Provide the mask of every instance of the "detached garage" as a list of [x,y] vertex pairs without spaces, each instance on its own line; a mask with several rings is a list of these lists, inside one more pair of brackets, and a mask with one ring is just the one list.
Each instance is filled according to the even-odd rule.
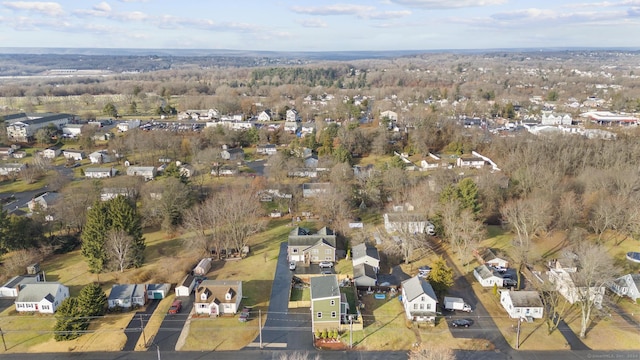
[[190,295],[193,290],[195,286],[195,280],[194,276],[190,275],[187,275],[183,280],[183,281],[176,286],[175,291],[176,296],[190,296]]
[[170,290],[171,286],[171,284],[151,284],[147,285],[147,299],[151,300],[158,299],[164,299],[168,294]]
[[203,258],[194,269],[194,274],[202,276],[207,274],[211,268],[211,258]]

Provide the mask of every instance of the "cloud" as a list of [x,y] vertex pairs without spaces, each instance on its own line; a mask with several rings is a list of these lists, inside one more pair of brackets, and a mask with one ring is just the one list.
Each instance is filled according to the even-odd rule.
[[369,6],[358,5],[348,4],[336,4],[334,5],[305,7],[301,6],[294,6],[290,9],[296,13],[303,14],[320,16],[341,15],[359,15],[367,12],[371,12],[375,10],[375,7]]
[[98,4],[93,6],[93,9],[96,11],[100,11],[105,12],[107,13],[112,11],[111,7],[108,3],[104,2],[102,2]]
[[295,21],[304,27],[313,28],[325,28],[328,26],[327,23],[319,19],[299,19]]
[[374,12],[368,15],[364,16],[365,17],[372,19],[381,20],[391,19],[395,19],[404,17],[412,15],[411,11],[405,10],[403,11],[392,11]]
[[623,1],[611,2],[607,1],[596,3],[579,3],[567,4],[563,7],[572,8],[584,8],[607,7],[617,7],[636,6],[640,6],[640,0],[625,0]]
[[55,17],[63,15],[64,13],[62,6],[58,3],[54,2],[36,2],[18,1],[13,2],[3,2],[2,5],[9,9],[19,11],[25,11],[44,14],[49,16],[53,16]]
[[144,3],[149,1],[147,0],[119,0],[120,2],[129,3]]
[[474,7],[479,7],[497,5],[505,4],[508,0],[390,0],[390,2],[400,5],[415,8],[444,9]]

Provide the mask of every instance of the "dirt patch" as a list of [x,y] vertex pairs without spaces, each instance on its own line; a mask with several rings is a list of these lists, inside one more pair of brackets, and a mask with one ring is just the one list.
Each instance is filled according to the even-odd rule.
[[349,347],[345,344],[339,340],[331,339],[316,339],[314,343],[314,344],[317,349],[324,350],[333,350],[340,351],[345,350]]

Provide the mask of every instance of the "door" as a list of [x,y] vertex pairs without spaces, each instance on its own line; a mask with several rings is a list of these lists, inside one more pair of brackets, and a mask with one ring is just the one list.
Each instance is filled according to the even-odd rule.
[[153,295],[153,299],[163,299],[163,294],[160,292],[154,292]]

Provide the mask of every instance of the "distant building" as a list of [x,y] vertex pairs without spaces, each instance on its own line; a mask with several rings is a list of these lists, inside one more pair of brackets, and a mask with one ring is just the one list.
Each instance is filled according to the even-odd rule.
[[33,140],[35,134],[38,130],[52,125],[56,130],[60,130],[62,126],[67,124],[75,120],[75,116],[68,114],[36,113],[22,113],[4,116],[7,134],[9,141],[16,142],[25,142]]

